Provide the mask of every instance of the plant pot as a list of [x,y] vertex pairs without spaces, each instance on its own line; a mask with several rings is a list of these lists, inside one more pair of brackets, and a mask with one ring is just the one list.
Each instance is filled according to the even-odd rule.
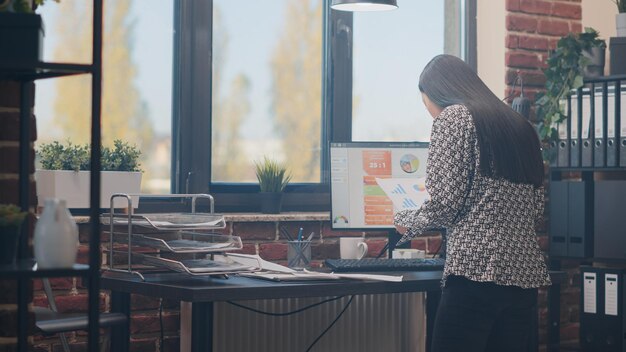
[[610,38],[610,74],[615,75],[626,74],[626,36],[622,37],[614,37]]
[[626,37],[626,13],[618,13],[616,16],[616,36],[619,37]]
[[20,226],[0,226],[0,265],[7,265],[14,264],[16,259],[18,245],[18,241],[20,236]]
[[[35,178],[37,185],[38,206],[43,206],[46,198],[56,198],[66,200],[67,208],[74,209],[82,209],[89,208],[90,204],[90,171],[52,170],[36,170],[35,174]],[[110,208],[110,197],[115,193],[136,194],[140,193],[142,172],[101,171],[101,193],[100,208]],[[121,198],[115,200],[115,208],[123,208],[128,206],[127,201]],[[136,201],[132,206],[137,207]]]
[[600,77],[604,75],[605,55],[606,47],[593,47],[588,50],[583,50],[582,53],[583,56],[589,59],[589,64],[584,68],[583,73],[583,77]]
[[267,192],[260,192],[259,195],[260,207],[261,213],[268,214],[276,214],[280,213],[281,208],[282,204],[283,193]]
[[34,64],[40,62],[42,58],[42,45],[44,32],[42,20],[40,15],[25,13],[20,13],[0,12],[0,61],[11,64],[12,63],[23,65],[26,64]]

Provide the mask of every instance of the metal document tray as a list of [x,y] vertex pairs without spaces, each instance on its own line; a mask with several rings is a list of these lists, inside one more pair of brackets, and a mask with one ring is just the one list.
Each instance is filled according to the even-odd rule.
[[222,262],[205,259],[188,259],[178,260],[170,259],[138,253],[133,253],[134,261],[144,265],[149,265],[169,269],[175,271],[197,276],[204,275],[217,275],[259,271],[261,265],[260,261],[256,267],[242,264],[235,262]]
[[138,226],[158,230],[200,230],[223,229],[226,225],[223,214],[207,213],[156,213],[152,214],[105,214],[102,218],[103,225],[110,225],[111,217],[114,225],[127,225]]
[[243,245],[240,237],[217,234],[209,234],[190,232],[178,231],[173,238],[159,238],[157,234],[153,235],[137,234],[132,234],[132,243],[136,245],[148,247],[174,253],[201,253],[220,252],[242,249]]

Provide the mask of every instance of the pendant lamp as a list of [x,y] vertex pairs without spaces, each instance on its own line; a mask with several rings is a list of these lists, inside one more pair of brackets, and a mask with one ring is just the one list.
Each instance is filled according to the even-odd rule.
[[379,11],[392,10],[398,8],[396,0],[332,0],[331,8],[335,10],[346,11]]

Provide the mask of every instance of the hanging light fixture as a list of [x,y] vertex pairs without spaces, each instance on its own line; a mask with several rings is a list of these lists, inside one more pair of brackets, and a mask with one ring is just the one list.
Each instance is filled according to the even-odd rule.
[[379,11],[392,10],[398,8],[396,0],[332,0],[331,7],[332,9],[344,11]]

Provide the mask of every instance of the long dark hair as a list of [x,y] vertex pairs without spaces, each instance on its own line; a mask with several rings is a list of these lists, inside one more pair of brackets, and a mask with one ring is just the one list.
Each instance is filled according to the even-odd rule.
[[491,91],[471,68],[463,61],[455,56],[447,55],[438,55],[427,64],[420,76],[419,85],[420,91],[428,96],[432,102],[443,108],[456,104],[464,105],[471,113],[476,129],[480,152],[480,172],[485,175],[493,177],[506,179],[512,182],[530,184],[539,187],[543,184],[544,171],[539,138],[533,126],[523,116],[516,112],[497,97]]

